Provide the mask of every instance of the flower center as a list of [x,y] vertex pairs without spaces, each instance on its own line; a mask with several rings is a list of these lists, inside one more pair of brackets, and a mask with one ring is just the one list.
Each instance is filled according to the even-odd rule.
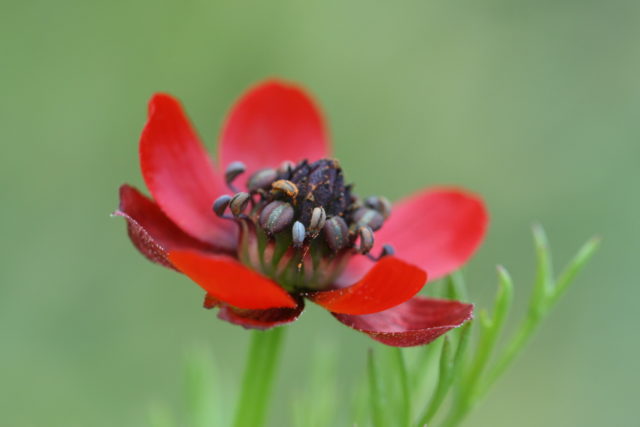
[[246,170],[242,162],[234,162],[229,165],[225,175],[228,186],[236,193],[232,196],[222,196],[215,201],[213,209],[218,216],[236,221],[241,229],[238,251],[239,259],[244,263],[270,277],[289,290],[312,290],[323,289],[331,285],[340,274],[351,256],[359,254],[366,255],[374,261],[393,252],[391,246],[385,246],[378,258],[369,255],[374,243],[374,232],[380,229],[391,212],[391,204],[386,198],[375,196],[362,200],[352,192],[352,185],[345,185],[343,173],[338,161],[333,159],[322,159],[311,163],[305,160],[297,164],[285,161],[278,169],[262,169],[251,175],[246,183],[247,191],[239,191],[234,185],[236,178]]

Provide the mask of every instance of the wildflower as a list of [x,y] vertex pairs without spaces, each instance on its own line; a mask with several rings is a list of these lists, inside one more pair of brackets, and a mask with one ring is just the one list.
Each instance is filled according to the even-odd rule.
[[381,195],[360,199],[346,182],[339,162],[330,157],[330,147],[322,117],[312,100],[300,88],[277,81],[268,81],[251,89],[237,102],[224,124],[217,163],[212,161],[191,126],[178,101],[166,94],[156,94],[149,103],[149,118],[142,135],[139,150],[142,173],[153,200],[126,184],[120,188],[120,207],[114,214],[126,218],[129,236],[138,250],[152,261],[185,274],[206,291],[204,307],[219,309],[218,317],[248,328],[266,329],[296,320],[303,311],[305,298],[329,310],[338,321],[390,346],[410,346],[424,344],[471,318],[473,306],[459,302],[416,296],[428,279],[435,280],[455,270],[468,260],[482,241],[488,219],[482,200],[462,189],[438,188],[423,191],[393,205]]

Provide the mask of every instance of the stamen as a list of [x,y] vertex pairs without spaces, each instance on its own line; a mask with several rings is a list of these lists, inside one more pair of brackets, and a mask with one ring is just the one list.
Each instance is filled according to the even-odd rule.
[[292,181],[281,179],[276,181],[271,184],[272,188],[271,192],[274,194],[278,194],[281,193],[286,195],[295,202],[295,200],[299,192],[298,188]]
[[323,233],[325,241],[330,248],[335,253],[347,246],[349,239],[349,230],[343,218],[339,216],[334,216],[326,221],[325,225],[323,228]]
[[223,217],[225,216],[225,212],[232,198],[228,195],[223,195],[219,197],[215,200],[215,201],[212,208],[215,214],[219,217]]
[[358,228],[358,239],[357,250],[362,254],[367,254],[373,248],[374,244],[374,234],[370,227],[366,226]]
[[366,254],[366,256],[370,259],[375,262],[386,256],[391,256],[395,255],[395,251],[392,245],[388,244],[384,244],[382,249],[379,255],[376,257],[370,254]]
[[315,238],[318,235],[325,225],[326,221],[326,213],[323,207],[315,207],[312,212],[309,224],[309,234]]
[[228,187],[234,192],[238,192],[238,189],[232,184],[235,179],[240,175],[246,171],[246,167],[245,164],[239,161],[234,161],[229,164],[225,172],[225,181]]
[[306,235],[305,227],[301,222],[295,221],[292,228],[292,239],[294,248],[299,248],[303,245]]
[[390,216],[392,208],[392,204],[386,197],[380,196],[370,196],[365,201],[365,206],[378,212],[382,215],[385,220]]
[[260,190],[267,190],[271,185],[277,178],[277,171],[274,169],[263,169],[256,172],[251,176],[247,182],[247,187],[251,193],[256,192]]
[[234,217],[239,217],[243,214],[247,207],[251,197],[248,193],[244,192],[239,192],[232,197],[229,203],[229,207]]
[[374,231],[379,230],[382,226],[384,222],[384,218],[378,211],[363,207],[357,210],[353,215],[353,219],[357,226],[368,226]]
[[288,203],[280,201],[274,201],[265,206],[260,215],[259,221],[263,229],[272,235],[281,232],[292,223],[294,215],[294,208]]

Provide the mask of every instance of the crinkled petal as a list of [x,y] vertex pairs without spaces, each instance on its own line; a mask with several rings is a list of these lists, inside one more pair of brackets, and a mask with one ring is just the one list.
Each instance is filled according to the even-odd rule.
[[367,334],[372,338],[387,345],[398,347],[407,347],[427,344],[446,332],[461,325],[472,318],[473,305],[455,301],[435,299],[420,297],[415,297],[407,302],[385,311],[368,315],[352,315],[332,313],[340,322],[354,329]]
[[141,136],[139,150],[142,173],[147,186],[154,199],[169,218],[192,237],[225,249],[234,249],[236,242],[235,236],[237,231],[234,225],[217,217],[212,212],[212,205],[215,199],[227,191],[221,174],[216,171],[205,149],[191,126],[178,101],[167,94],[155,94],[150,101],[148,121]]
[[242,161],[247,167],[247,178],[254,171],[268,167],[277,167],[285,160],[296,162],[305,159],[312,161],[329,156],[330,149],[326,130],[321,113],[310,97],[300,88],[291,84],[271,79],[251,89],[238,100],[232,109],[223,128],[220,149],[220,158],[223,169],[234,161]]
[[[461,189],[445,188],[437,188],[418,193],[394,205],[391,215],[380,230],[375,233],[376,245],[371,253],[378,253],[384,244],[391,244],[398,258],[418,266],[428,272],[430,280],[438,279],[458,269],[474,254],[484,238],[488,223],[488,213],[482,200],[477,196]],[[353,257],[339,283],[347,283],[362,277],[374,264],[365,257]]]
[[312,293],[307,295],[312,301],[335,313],[358,315],[376,313],[391,308],[408,300],[417,294],[422,288],[426,282],[427,276],[423,270],[394,257],[385,257],[376,263],[363,279],[348,287]]
[[151,261],[170,268],[176,268],[168,261],[167,252],[174,249],[190,249],[214,252],[214,248],[188,235],[173,223],[160,209],[157,204],[142,194],[136,189],[128,185],[122,185],[119,192],[120,198],[119,208],[112,214],[126,219],[129,237],[136,248]]
[[223,256],[206,254],[193,251],[178,250],[169,252],[169,260],[177,269],[193,280],[216,299],[240,309],[258,309],[281,308],[285,307],[296,308],[298,304],[286,291],[271,280],[248,268],[232,258]]
[[204,307],[209,308],[219,307],[218,317],[233,324],[240,325],[247,329],[259,329],[264,330],[290,323],[298,319],[304,309],[304,300],[298,299],[298,306],[294,308],[276,308],[261,310],[255,310],[239,309],[220,302],[208,294],[205,298]]

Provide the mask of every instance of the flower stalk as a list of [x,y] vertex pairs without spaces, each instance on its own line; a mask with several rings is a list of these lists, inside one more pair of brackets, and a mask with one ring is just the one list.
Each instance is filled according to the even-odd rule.
[[241,390],[235,414],[234,427],[259,427],[264,425],[265,421],[274,378],[278,367],[278,363],[285,332],[285,328],[280,327],[265,331],[253,331]]

